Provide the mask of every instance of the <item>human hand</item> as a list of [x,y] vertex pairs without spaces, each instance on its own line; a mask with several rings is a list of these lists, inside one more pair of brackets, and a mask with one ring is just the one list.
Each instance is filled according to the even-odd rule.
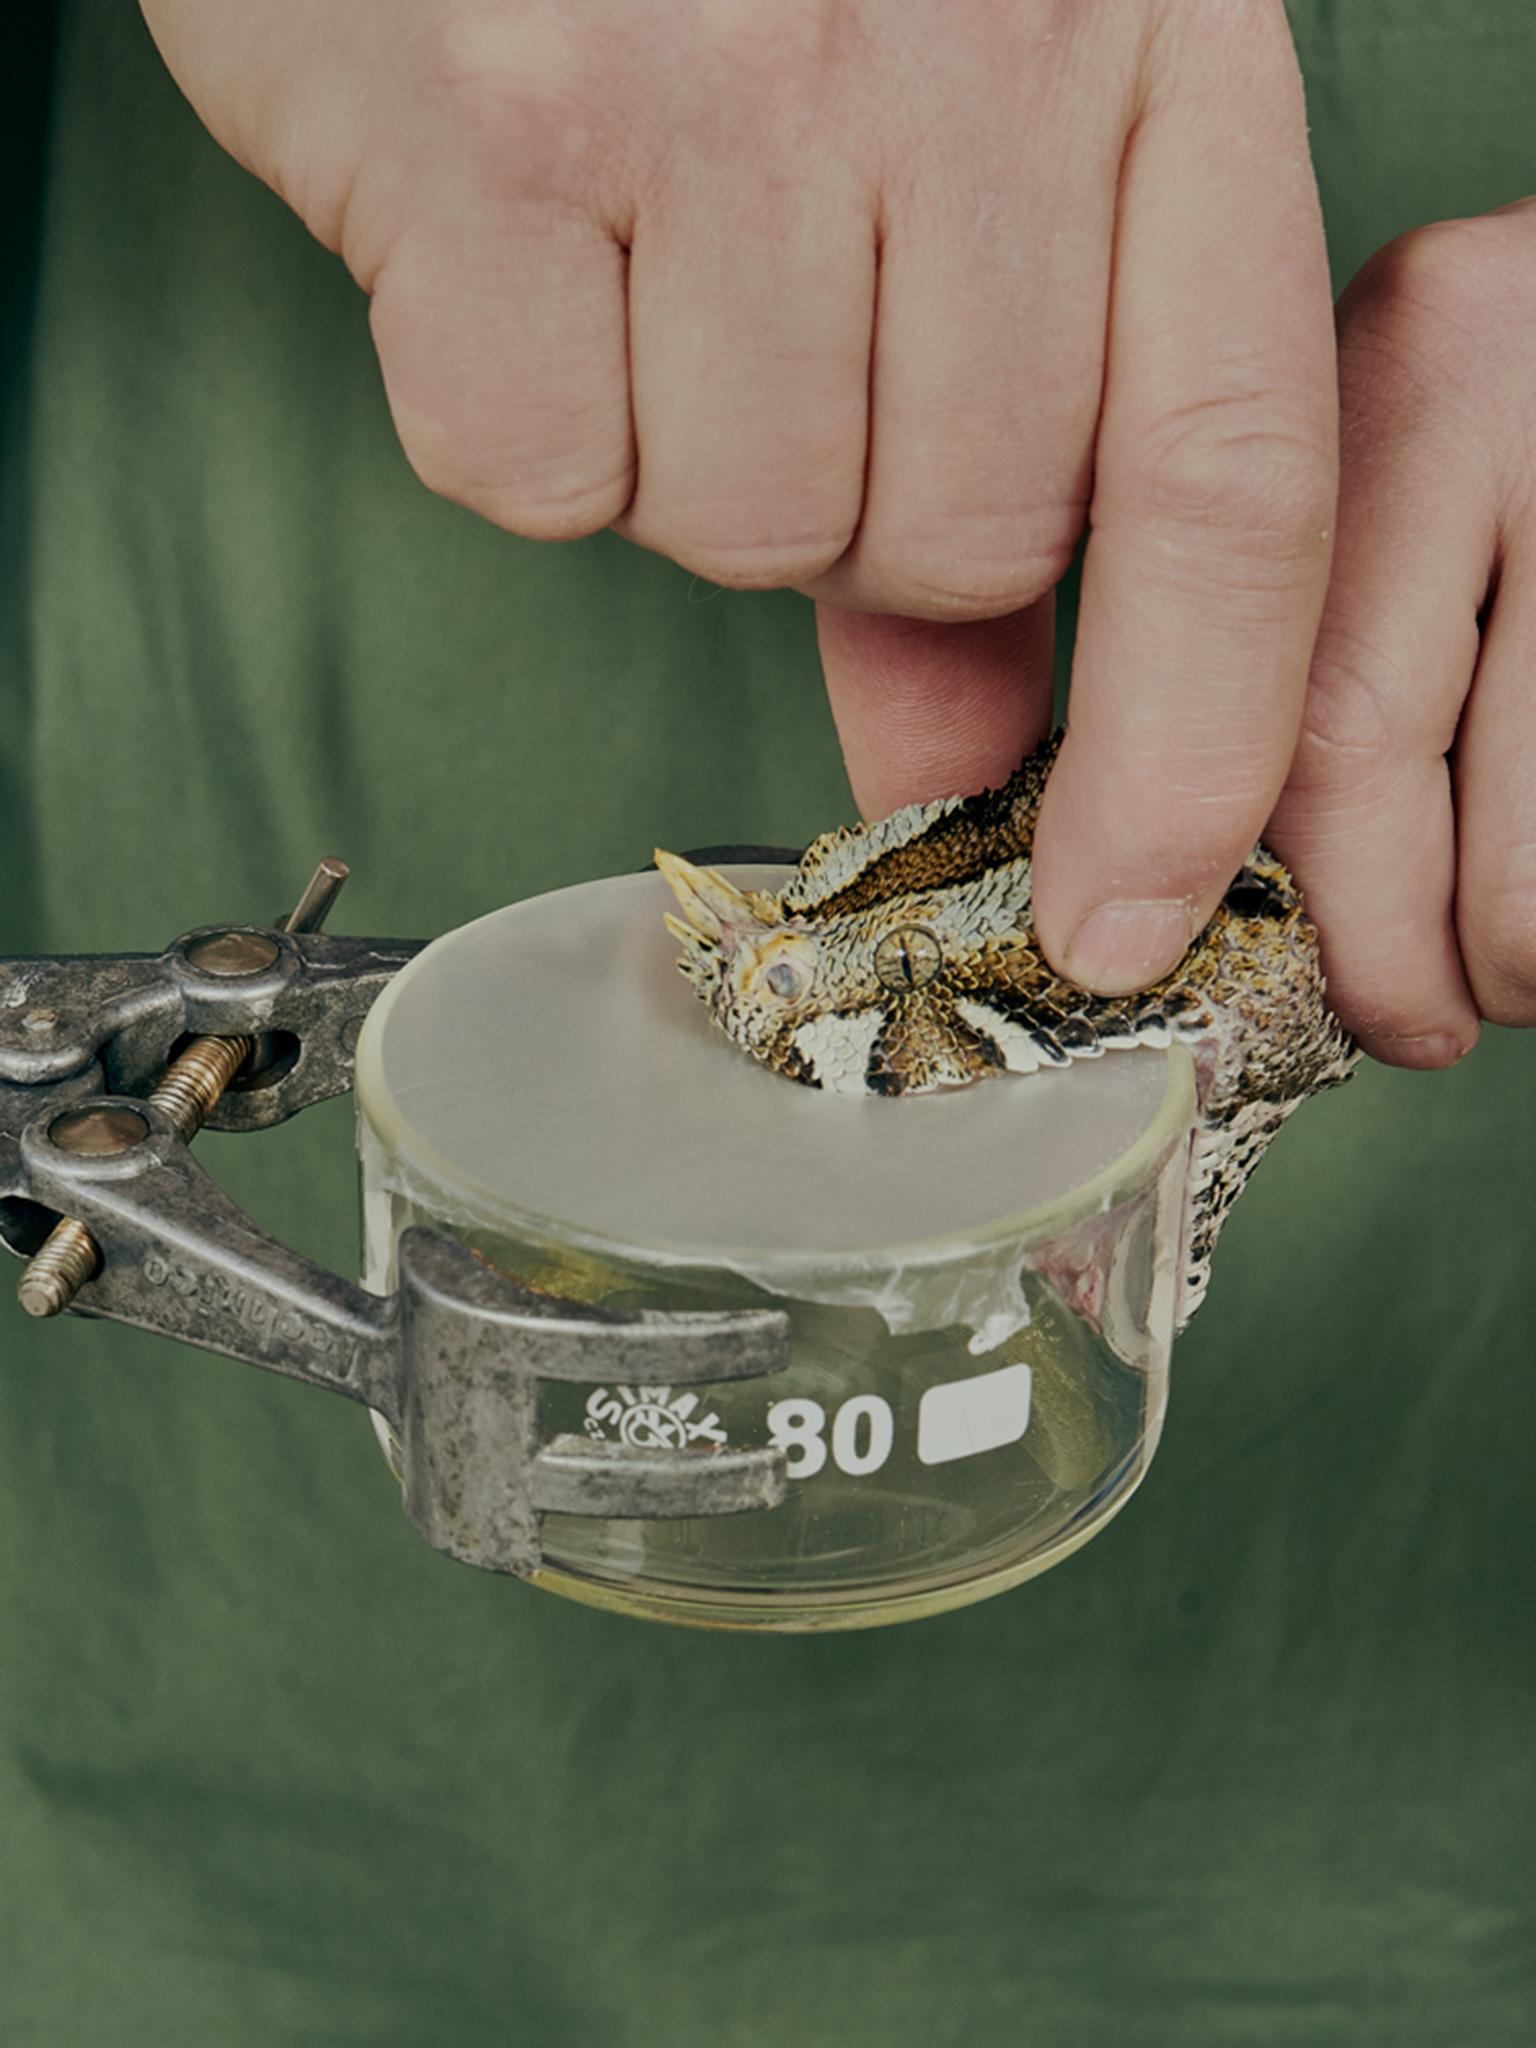
[[[144,12],[171,68],[217,137],[285,197],[371,293],[373,333],[403,447],[425,481],[517,533],[558,540],[610,525],[727,586],[794,585],[820,598],[827,678],[856,793],[866,810],[1004,779],[1049,723],[1051,593],[1093,508],[1069,736],[1048,793],[1036,861],[1037,921],[1056,962],[1105,988],[1153,979],[1204,921],[1268,815],[1289,759],[1326,571],[1336,458],[1331,307],[1298,79],[1279,0],[972,0],[586,0],[145,0]],[[1171,903],[1171,919],[1093,959],[1072,934],[1097,902]]]
[[1536,327],[1536,199],[1476,219],[1436,223],[1399,238],[1365,265],[1339,303],[1343,477],[1334,568],[1315,653],[1300,744],[1267,839],[1297,872],[1322,935],[1331,1004],[1373,1055],[1401,1066],[1443,1067],[1472,1047],[1480,1017],[1506,1025],[1536,1025],[1536,383],[1529,340]]

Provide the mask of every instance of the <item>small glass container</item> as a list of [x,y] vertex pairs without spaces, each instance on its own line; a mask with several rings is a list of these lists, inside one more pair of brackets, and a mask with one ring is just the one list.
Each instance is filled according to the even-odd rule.
[[[1078,1549],[1123,1505],[1146,1471],[1163,1427],[1194,1100],[1193,1066],[1183,1048],[1123,1050],[1061,1069],[898,1100],[825,1094],[774,1075],[729,1043],[677,970],[667,884],[653,872],[585,884],[512,906],[436,940],[395,979],[368,1018],[356,1056],[367,1285],[389,1290],[399,1233],[418,1221],[448,1231],[521,1281],[581,1302],[666,1310],[778,1305],[790,1315],[791,1363],[779,1376],[701,1387],[544,1385],[543,1425],[634,1445],[781,1445],[791,1480],[784,1505],[734,1516],[653,1522],[548,1516],[541,1586],[629,1614],[707,1626],[801,1630],[862,1626],[932,1614],[1016,1585]],[[756,866],[726,870],[740,886],[776,887],[785,870]]]

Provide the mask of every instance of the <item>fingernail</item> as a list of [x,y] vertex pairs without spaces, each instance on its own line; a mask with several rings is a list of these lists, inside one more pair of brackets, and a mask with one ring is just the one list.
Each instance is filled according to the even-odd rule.
[[1472,1050],[1472,1045],[1449,1033],[1431,1033],[1400,1036],[1390,1040],[1390,1058],[1394,1063],[1415,1069],[1442,1069],[1457,1063]]
[[1066,972],[1077,984],[1103,994],[1118,995],[1142,990],[1168,972],[1187,949],[1193,936],[1193,911],[1187,899],[1117,901],[1102,905],[1087,915],[1074,930],[1065,955]]

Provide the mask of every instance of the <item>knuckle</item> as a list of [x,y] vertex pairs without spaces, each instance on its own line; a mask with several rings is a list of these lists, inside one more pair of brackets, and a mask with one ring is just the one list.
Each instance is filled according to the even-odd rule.
[[805,71],[817,77],[827,69],[830,56],[840,47],[846,27],[846,9],[841,0],[729,0],[729,4],[712,8],[709,29],[712,45],[722,62],[738,70],[745,84],[753,87]]
[[1006,514],[962,514],[942,522],[938,534],[870,546],[860,577],[876,585],[884,601],[909,616],[942,622],[977,621],[1001,617],[1024,608],[1054,589],[1071,565],[1083,522],[1080,510],[1021,521]]
[[707,541],[654,542],[686,569],[721,587],[745,591],[776,589],[812,583],[829,572],[845,555],[852,537],[852,527],[827,528],[792,537],[713,537]]
[[1312,661],[1298,750],[1316,758],[1317,766],[1332,762],[1351,775],[1393,748],[1397,708],[1409,695],[1408,682],[1394,658],[1356,633],[1334,623],[1319,638]]
[[[1529,302],[1525,262],[1513,259],[1523,252],[1524,232],[1509,216],[1431,222],[1397,237],[1366,262],[1344,295],[1341,309],[1346,331],[1364,318],[1376,332],[1405,340],[1415,354],[1457,355],[1486,328],[1490,298],[1503,304],[1516,292]],[[1511,248],[1512,233],[1521,240],[1519,248]]]
[[570,33],[556,12],[498,7],[485,10],[450,8],[431,9],[421,31],[420,64],[440,114],[459,147],[493,169],[498,184],[547,196],[584,193],[611,135],[614,97],[592,38]]
[[[658,430],[648,443],[638,496],[627,525],[633,536],[696,575],[723,588],[746,591],[807,586],[830,574],[846,556],[858,527],[863,483],[863,443],[835,422],[818,444],[787,401],[779,408],[783,425],[778,449],[766,448],[756,433],[724,434],[702,415],[684,437],[670,438]],[[721,445],[735,449],[735,460],[724,468],[717,453]]]
[[1122,456],[1107,512],[1122,515],[1127,508],[1183,552],[1193,543],[1211,558],[1269,565],[1302,580],[1321,573],[1328,559],[1337,490],[1336,446],[1331,422],[1321,418],[1283,417],[1266,395],[1205,396],[1166,415]]
[[534,495],[489,494],[484,503],[471,503],[469,507],[521,538],[546,541],[566,541],[587,538],[610,527],[623,514],[632,490],[632,475],[627,472],[597,484],[584,482]]
[[1536,289],[1529,260],[1530,218],[1512,214],[1432,223],[1400,237],[1368,261],[1342,297],[1339,310],[1339,371],[1346,461],[1386,439],[1422,441],[1440,450],[1449,477],[1473,463],[1480,483],[1489,476],[1524,498],[1528,490],[1529,382],[1523,340],[1536,316]]
[[632,492],[632,471],[537,470],[511,465],[499,473],[479,468],[466,460],[463,451],[435,437],[424,442],[419,437],[406,447],[407,458],[420,481],[433,493],[474,512],[507,531],[525,538],[556,541],[585,538],[610,526],[623,512]]
[[1495,1024],[1522,1026],[1536,1023],[1536,840],[1505,849],[1491,861],[1498,879],[1466,891],[1458,910],[1458,925],[1469,982],[1482,1015]]
[[513,116],[537,110],[546,100],[543,78],[546,66],[532,62],[505,10],[479,12],[448,8],[435,9],[419,31],[418,54],[424,73],[467,136],[489,135],[499,141]]
[[1426,696],[1392,651],[1338,619],[1325,621],[1314,651],[1290,780],[1293,787],[1310,788],[1357,784],[1381,765],[1421,753],[1415,708]]

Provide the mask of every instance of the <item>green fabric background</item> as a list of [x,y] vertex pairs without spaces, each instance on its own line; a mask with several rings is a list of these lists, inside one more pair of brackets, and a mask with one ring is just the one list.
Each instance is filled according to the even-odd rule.
[[[1536,1047],[1492,1030],[1474,1060],[1433,1079],[1372,1070],[1298,1119],[1229,1226],[1211,1302],[1178,1350],[1170,1431],[1143,1493],[1084,1554],[1029,1588],[940,1621],[836,1640],[741,1640],[624,1623],[443,1562],[406,1525],[364,1419],[342,1402],[98,1325],[32,1326],[0,1309],[0,2034],[7,2048],[426,2048],[948,2048],[1514,2047],[1536,2036],[1532,1925],[1532,1489]],[[654,841],[798,840],[850,811],[802,602],[721,595],[609,538],[556,550],[506,539],[417,487],[391,437],[358,294],[276,201],[222,157],[177,98],[127,0],[85,0],[13,28],[6,90],[0,561],[4,951],[148,947],[206,917],[274,914],[325,849],[355,863],[343,928],[430,934],[532,891],[636,865]],[[1527,0],[1312,0],[1295,8],[1338,278],[1419,219],[1482,210],[1536,188],[1536,20]],[[344,1269],[357,1260],[349,1110],[336,1105],[266,1139],[205,1141],[208,1161],[265,1220]]]

